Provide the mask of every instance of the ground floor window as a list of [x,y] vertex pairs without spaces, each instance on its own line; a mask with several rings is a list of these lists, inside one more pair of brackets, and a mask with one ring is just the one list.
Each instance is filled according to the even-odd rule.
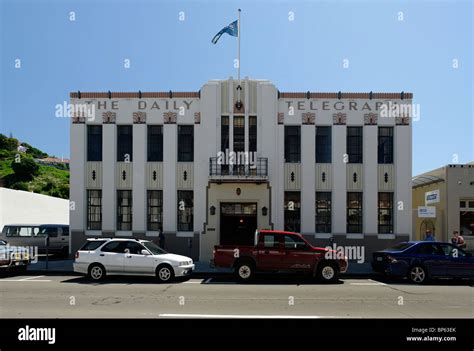
[[379,192],[378,195],[378,233],[386,234],[387,233],[393,233],[393,192]]
[[315,224],[316,233],[331,233],[331,192],[316,192],[316,207],[315,205],[316,211],[316,226]]
[[178,202],[177,215],[177,231],[193,231],[193,191],[178,191],[177,204]]
[[460,232],[461,236],[465,236],[474,235],[474,199],[464,199],[460,201]]
[[147,231],[162,231],[163,219],[163,205],[162,190],[147,190]]
[[285,231],[300,232],[300,205],[301,201],[300,197],[300,192],[290,191],[284,192],[284,227]]
[[117,230],[128,231],[132,230],[132,190],[117,190]]
[[87,230],[101,230],[102,216],[102,190],[87,190]]
[[363,193],[361,192],[347,192],[347,233],[362,233],[363,229],[363,207],[362,209]]

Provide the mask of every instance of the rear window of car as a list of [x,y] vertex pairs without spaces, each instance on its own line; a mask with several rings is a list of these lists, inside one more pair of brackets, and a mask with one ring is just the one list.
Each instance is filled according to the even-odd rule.
[[402,251],[412,246],[413,244],[414,243],[403,242],[392,246],[385,250],[396,251]]
[[86,242],[80,250],[85,251],[94,250],[96,249],[106,242],[105,240],[93,240],[95,241],[90,241]]

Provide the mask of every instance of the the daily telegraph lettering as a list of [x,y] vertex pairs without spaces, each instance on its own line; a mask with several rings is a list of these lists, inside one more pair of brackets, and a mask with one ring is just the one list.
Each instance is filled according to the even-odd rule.
[[384,101],[351,101],[317,100],[284,100],[283,102],[286,110],[305,111],[305,110],[320,111],[377,111],[381,110],[382,106],[388,103]]
[[[379,111],[387,107],[388,103],[393,107],[395,105],[405,105],[394,101],[362,101],[306,100],[284,100],[280,102],[280,107],[287,111],[289,110],[300,111]],[[181,100],[175,99],[150,99],[142,100],[127,100],[123,101],[115,100],[103,100],[95,101],[94,104],[98,110],[119,110],[122,104],[132,104],[138,110],[146,111],[161,110],[180,110],[183,108],[187,110],[194,108],[194,104],[200,100],[185,99]],[[86,101],[86,103],[91,103],[91,101]]]
[[132,104],[137,108],[135,109],[145,111],[147,110],[151,111],[156,110],[179,110],[183,108],[190,110],[195,100],[183,100],[163,99],[158,100],[142,100],[130,101],[106,100],[101,100],[94,102],[95,105],[98,110],[119,110],[121,104]]

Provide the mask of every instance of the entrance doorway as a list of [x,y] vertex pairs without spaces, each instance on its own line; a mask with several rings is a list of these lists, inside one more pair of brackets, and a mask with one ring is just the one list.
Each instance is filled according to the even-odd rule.
[[221,203],[220,208],[220,245],[254,245],[254,235],[257,228],[257,203]]

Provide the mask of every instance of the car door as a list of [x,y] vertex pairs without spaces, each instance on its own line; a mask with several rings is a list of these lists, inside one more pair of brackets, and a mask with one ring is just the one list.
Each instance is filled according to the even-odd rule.
[[312,252],[306,242],[298,236],[294,235],[284,235],[284,254],[282,262],[283,269],[293,271],[308,271],[312,269],[313,263],[315,261],[314,256],[314,252]]
[[417,259],[428,269],[430,276],[445,276],[447,268],[447,260],[444,254],[441,249],[436,243],[432,242],[424,242],[419,245],[417,255]]
[[99,257],[97,257],[98,262],[102,263],[105,268],[107,273],[124,273],[125,245],[125,241],[112,240],[102,248],[99,252]]
[[446,257],[447,265],[447,270],[446,274],[451,277],[463,278],[467,278],[474,277],[474,259],[466,255],[464,251],[453,245],[449,244],[439,244],[444,253]]
[[282,263],[284,252],[281,241],[281,235],[270,233],[262,233],[261,232],[257,249],[257,268],[263,270],[278,270],[282,269]]
[[142,250],[146,250],[144,246],[140,242],[130,240],[125,242],[125,246],[124,271],[125,273],[134,274],[154,274],[154,257],[151,255],[146,255],[142,254]]

